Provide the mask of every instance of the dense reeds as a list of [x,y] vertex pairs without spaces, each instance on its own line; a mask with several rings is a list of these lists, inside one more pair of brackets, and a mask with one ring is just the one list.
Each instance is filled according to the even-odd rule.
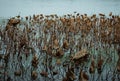
[[39,14],[40,15],[27,16],[23,18],[19,16],[14,17],[7,20],[1,25],[0,32],[0,68],[0,81],[119,81],[120,79],[120,32],[120,16],[118,15],[113,15],[111,12],[110,14],[106,16],[107,15],[101,13],[98,15],[94,14],[91,16],[87,16],[87,14],[80,14],[75,12],[73,16],[73,14],[69,14],[62,16],[58,16],[55,14],[51,15],[47,15]]

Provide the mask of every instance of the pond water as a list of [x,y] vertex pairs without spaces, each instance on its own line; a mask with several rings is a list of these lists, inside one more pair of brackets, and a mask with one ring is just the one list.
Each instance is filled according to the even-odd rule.
[[120,14],[120,0],[48,0],[50,1],[46,0],[0,0],[0,17],[10,17],[15,16],[19,14],[22,16],[32,15],[35,14],[41,14],[39,13],[46,14],[56,14],[61,15],[71,13],[71,14],[75,11],[79,12],[80,13],[86,13],[92,15],[90,14],[96,13],[96,14],[101,12],[102,13],[108,14],[109,12],[113,12],[115,14]]

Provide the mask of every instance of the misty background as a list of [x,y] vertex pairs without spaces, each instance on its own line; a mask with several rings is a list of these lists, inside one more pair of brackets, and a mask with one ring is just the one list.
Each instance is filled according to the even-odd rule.
[[70,13],[71,14],[75,11],[82,14],[87,13],[88,15],[102,13],[108,14],[110,12],[114,12],[112,13],[117,15],[120,14],[120,0],[0,0],[0,17],[10,17],[18,15],[25,16],[27,16],[35,14],[43,14],[47,15],[52,14],[62,15]]

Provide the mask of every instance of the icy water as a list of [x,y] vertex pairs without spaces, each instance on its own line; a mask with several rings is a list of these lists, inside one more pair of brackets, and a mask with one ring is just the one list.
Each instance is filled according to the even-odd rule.
[[71,14],[72,13],[75,11],[80,12],[78,13],[83,13],[92,14],[99,13],[99,12],[107,14],[110,12],[113,12],[115,14],[120,14],[120,0],[0,0],[0,17],[9,17],[14,16],[20,14],[21,16],[25,16],[29,15],[42,13],[43,14],[56,14],[61,15],[69,13]]

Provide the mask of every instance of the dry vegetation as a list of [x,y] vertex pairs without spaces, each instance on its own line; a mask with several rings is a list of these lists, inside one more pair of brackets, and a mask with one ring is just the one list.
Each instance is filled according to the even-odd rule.
[[27,16],[24,18],[18,16],[11,18],[6,21],[8,23],[4,23],[1,25],[0,34],[0,52],[1,50],[0,59],[0,81],[119,81],[120,79],[120,16],[118,15],[113,15],[111,12],[108,17],[107,15],[101,13],[98,15],[94,14],[91,16],[87,16],[87,14],[83,14],[83,15],[80,14],[75,12],[73,16],[73,14],[68,14],[61,17],[62,16],[58,16],[55,14],[51,15],[47,15],[39,14],[40,15]]

